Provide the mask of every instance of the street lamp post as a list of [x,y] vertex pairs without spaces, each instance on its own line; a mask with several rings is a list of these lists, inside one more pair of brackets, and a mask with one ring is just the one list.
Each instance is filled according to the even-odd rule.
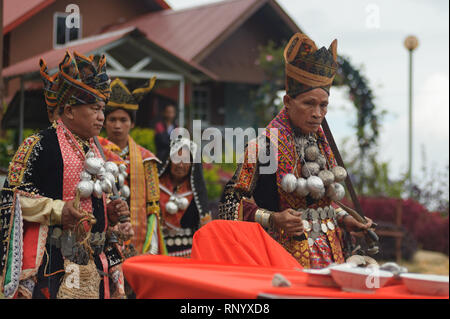
[[408,175],[410,191],[410,197],[412,197],[412,138],[412,102],[413,98],[412,87],[413,82],[412,79],[412,65],[413,51],[418,47],[419,43],[416,37],[411,35],[406,38],[404,42],[405,47],[409,52],[409,140],[408,145],[409,143],[408,158]]

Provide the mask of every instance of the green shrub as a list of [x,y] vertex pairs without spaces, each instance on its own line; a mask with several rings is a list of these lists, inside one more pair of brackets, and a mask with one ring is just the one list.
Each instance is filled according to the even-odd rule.
[[136,143],[147,149],[153,153],[156,154],[156,148],[154,140],[154,137],[155,133],[153,129],[145,128],[133,128],[130,133],[131,137],[135,140]]
[[207,190],[208,198],[209,201],[213,201],[219,199],[221,195],[222,191],[222,186],[220,182],[219,175],[219,167],[215,166],[212,166],[212,167],[208,169],[204,169],[204,177],[206,185]]

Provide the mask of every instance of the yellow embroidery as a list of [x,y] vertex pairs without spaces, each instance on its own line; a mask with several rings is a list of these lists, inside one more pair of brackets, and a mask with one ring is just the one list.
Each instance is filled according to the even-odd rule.
[[36,135],[29,136],[31,137],[26,138],[17,151],[13,159],[10,164],[9,168],[8,177],[9,184],[12,186],[17,186],[21,184],[23,180],[24,174],[26,170],[28,161],[31,154],[35,145],[39,142],[40,138]]
[[147,214],[160,214],[160,208],[159,203],[160,197],[159,182],[157,165],[156,161],[144,161],[144,167],[147,185],[146,189],[147,193]]

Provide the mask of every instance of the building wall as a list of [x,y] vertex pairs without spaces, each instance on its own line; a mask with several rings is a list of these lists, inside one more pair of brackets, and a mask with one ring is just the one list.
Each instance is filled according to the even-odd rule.
[[47,51],[53,49],[53,21],[55,12],[64,12],[67,5],[75,3],[79,6],[82,19],[82,37],[86,37],[101,32],[103,28],[112,24],[120,23],[147,12],[146,6],[142,5],[139,0],[78,0],[75,2],[72,0],[57,0],[55,3],[47,7],[37,14],[10,32],[10,48],[9,61],[10,65]]
[[227,82],[257,84],[262,82],[264,76],[261,70],[256,64],[259,54],[259,47],[266,45],[271,40],[277,43],[290,38],[292,31],[286,32],[282,26],[281,22],[277,20],[272,10],[266,5],[257,12],[240,27],[234,32],[219,46],[210,53],[200,64],[219,76],[222,81]]

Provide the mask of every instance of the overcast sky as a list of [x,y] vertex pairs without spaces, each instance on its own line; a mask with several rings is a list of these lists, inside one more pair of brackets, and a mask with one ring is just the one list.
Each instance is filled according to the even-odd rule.
[[[449,164],[449,0],[394,0],[345,0],[337,1],[329,0],[315,1],[293,0],[276,0],[305,33],[314,40],[318,47],[329,46],[333,39],[338,39],[338,53],[347,57],[355,67],[361,68],[375,94],[377,107],[388,112],[383,122],[379,145],[379,160],[390,162],[391,171],[394,178],[406,172],[408,161],[408,53],[403,44],[405,38],[412,33],[419,39],[419,46],[414,54],[413,129],[413,174],[418,177],[423,164],[421,148],[425,147],[428,165],[436,166],[442,170]],[[349,127],[355,122],[354,108],[347,97],[345,89],[334,89],[331,93],[328,120],[338,143],[355,132]],[[166,0],[174,10],[218,1],[213,0]]]

